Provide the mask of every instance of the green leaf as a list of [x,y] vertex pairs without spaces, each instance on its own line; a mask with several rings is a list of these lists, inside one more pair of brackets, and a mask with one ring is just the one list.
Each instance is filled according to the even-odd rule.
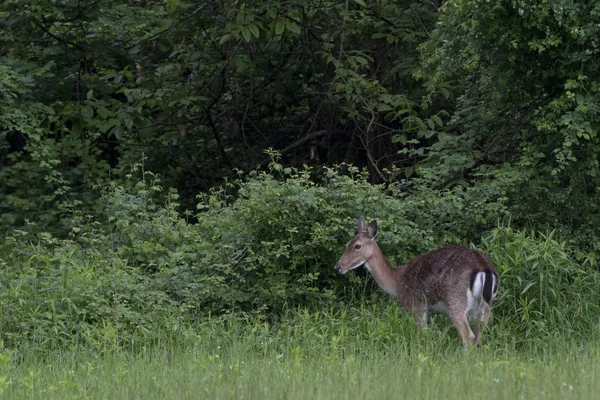
[[246,42],[249,42],[251,38],[251,35],[250,31],[247,27],[243,27],[241,32]]
[[531,282],[522,290],[520,295],[522,296],[524,294],[536,283],[533,282]]
[[276,21],[275,30],[276,35],[281,35],[283,32],[285,28],[285,24],[284,20],[280,19]]
[[353,1],[360,5],[366,7],[366,2],[365,4],[364,0],[355,0]]
[[107,118],[113,116],[114,114],[111,110],[105,107],[101,106],[96,108],[98,109],[96,110],[100,118]]
[[167,0],[166,3],[166,7],[168,12],[171,13],[175,12],[177,8],[179,1],[180,0]]
[[259,38],[259,30],[257,26],[255,25],[249,25],[248,27],[251,33],[257,38]]
[[90,107],[83,107],[81,110],[82,117],[86,120],[92,119],[94,115],[94,112],[92,108]]
[[294,33],[300,34],[301,33],[301,29],[300,28],[295,22],[287,20],[285,23],[288,30]]
[[221,45],[228,41],[231,37],[231,35],[229,34],[225,34],[220,38],[219,43],[219,45]]
[[357,63],[363,65],[363,66],[368,64],[368,61],[363,57],[357,56],[353,58]]
[[406,145],[407,141],[408,140],[406,135],[404,134],[397,134],[392,137],[392,143],[396,143],[399,142],[403,144],[404,145]]

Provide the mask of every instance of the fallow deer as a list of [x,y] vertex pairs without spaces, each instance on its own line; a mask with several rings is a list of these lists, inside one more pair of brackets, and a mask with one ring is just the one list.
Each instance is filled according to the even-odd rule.
[[[358,224],[358,233],[346,245],[346,250],[334,268],[343,275],[353,269],[363,266],[370,272],[380,287],[387,293],[397,298],[402,306],[413,315],[419,328],[428,322],[430,313],[446,313],[460,334],[465,352],[468,352],[470,341],[481,347],[481,323],[486,324],[489,318],[492,302],[498,291],[499,283],[499,276],[490,259],[481,252],[456,245],[448,246],[422,254],[403,266],[393,267],[384,255],[374,238],[377,232],[377,221],[372,221],[367,227],[364,218],[360,217]],[[469,321],[475,322],[473,329],[469,326]]]

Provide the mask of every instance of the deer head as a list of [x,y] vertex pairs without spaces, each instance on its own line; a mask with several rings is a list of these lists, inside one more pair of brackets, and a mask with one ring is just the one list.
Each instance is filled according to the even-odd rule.
[[342,274],[368,263],[378,246],[374,239],[377,232],[377,222],[374,220],[370,222],[367,227],[364,217],[361,216],[358,221],[358,232],[346,245],[345,251],[335,267],[338,272]]

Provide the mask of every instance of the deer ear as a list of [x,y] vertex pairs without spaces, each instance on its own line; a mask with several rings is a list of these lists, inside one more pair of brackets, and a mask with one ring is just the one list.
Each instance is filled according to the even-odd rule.
[[378,221],[374,220],[370,222],[367,228],[367,230],[372,239],[373,238],[374,238],[377,233],[377,222]]
[[361,216],[358,221],[358,232],[367,232],[366,224],[365,220],[363,216]]

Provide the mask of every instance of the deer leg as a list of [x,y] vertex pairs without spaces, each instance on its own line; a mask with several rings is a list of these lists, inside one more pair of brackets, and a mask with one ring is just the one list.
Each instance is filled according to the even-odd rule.
[[427,327],[429,320],[429,314],[426,307],[413,307],[410,312],[411,312],[415,321],[416,327],[420,330]]
[[429,312],[425,309],[426,310],[422,310],[420,314],[421,322],[422,323],[421,326],[422,328],[426,328],[428,327],[430,322],[431,322],[431,317]]
[[476,337],[469,325],[467,317],[466,312],[460,313],[450,313],[450,318],[453,324],[457,329],[462,340],[465,353],[469,353],[469,347],[470,343],[474,341]]
[[489,319],[490,311],[490,306],[482,305],[479,312],[477,313],[477,317],[475,321],[474,333],[475,335],[475,342],[479,348],[481,348],[482,332]]
[[476,321],[474,326],[473,328],[474,338],[474,342],[477,346],[480,350],[481,348],[481,343],[482,333],[483,327],[479,321]]

